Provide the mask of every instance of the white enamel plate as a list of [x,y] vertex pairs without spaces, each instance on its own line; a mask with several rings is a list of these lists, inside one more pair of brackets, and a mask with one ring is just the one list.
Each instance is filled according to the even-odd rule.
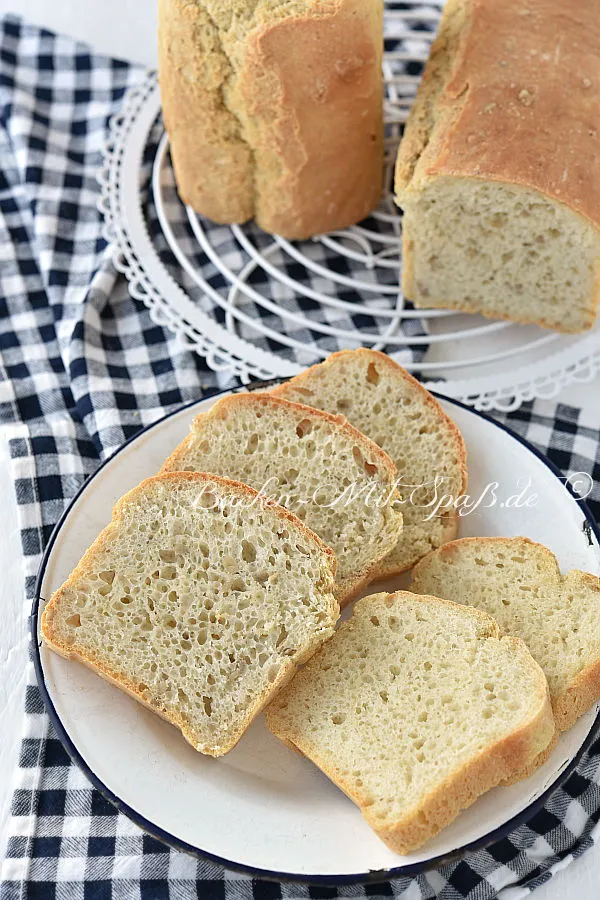
[[[213,398],[187,407],[149,427],[115,454],[86,484],[60,521],[44,557],[32,619],[37,674],[51,719],[67,749],[97,787],[140,826],[171,845],[262,876],[334,883],[374,880],[414,873],[458,853],[496,841],[533,815],[548,794],[567,775],[591,739],[598,711],[589,712],[562,738],[548,762],[528,781],[489,792],[419,851],[404,857],[389,851],[364,822],[358,809],[307,760],[290,751],[268,732],[261,716],[231,753],[217,760],[199,755],[183,740],[178,731],[82,666],[59,657],[40,645],[38,630],[41,609],[109,519],[114,502],[143,478],[154,474],[186,432],[194,415],[213,404]],[[594,524],[585,506],[551,467],[522,441],[492,421],[452,401],[442,401],[464,435],[468,447],[471,497],[483,501],[461,520],[461,535],[524,535],[548,545],[557,555],[563,569],[577,568],[600,574],[600,551]]]

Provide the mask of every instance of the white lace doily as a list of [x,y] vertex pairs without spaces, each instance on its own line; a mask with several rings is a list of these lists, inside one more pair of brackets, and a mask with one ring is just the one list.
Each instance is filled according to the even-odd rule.
[[[183,206],[177,197],[166,138],[160,123],[160,98],[155,76],[151,74],[143,84],[128,94],[121,114],[112,121],[100,178],[107,239],[113,244],[115,265],[127,277],[132,295],[148,307],[154,320],[178,334],[216,370],[229,369],[244,381],[292,375],[343,347],[368,346],[383,349],[421,377],[427,386],[483,410],[510,410],[535,397],[552,397],[571,382],[591,380],[600,370],[600,326],[583,336],[562,336],[535,328],[439,310],[414,310],[399,293],[401,219],[389,189],[381,205],[369,220],[348,230],[293,244],[279,237],[266,235],[253,225],[232,228],[213,225]],[[385,55],[388,189],[401,126],[409,110],[440,11],[434,3],[391,2],[386,3],[386,51]]]

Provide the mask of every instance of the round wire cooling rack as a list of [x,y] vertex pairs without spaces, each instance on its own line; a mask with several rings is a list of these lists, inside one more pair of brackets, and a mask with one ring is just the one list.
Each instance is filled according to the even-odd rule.
[[185,207],[178,198],[168,150],[168,139],[160,121],[160,96],[154,74],[127,95],[123,110],[112,122],[100,178],[107,239],[113,244],[115,266],[127,276],[132,295],[145,303],[155,321],[172,329],[215,370],[229,370],[244,381],[294,375],[304,367],[320,361],[336,349],[364,346],[384,350],[440,392],[482,409],[510,410],[537,396],[551,397],[571,382],[591,380],[600,370],[600,326],[583,336],[562,336],[535,328],[442,310],[415,310],[400,294],[402,220],[392,196],[393,163],[402,128],[412,103],[440,13],[439,3],[387,0],[385,26],[386,187],[380,207],[365,221],[348,229],[295,244],[253,226],[217,226]]

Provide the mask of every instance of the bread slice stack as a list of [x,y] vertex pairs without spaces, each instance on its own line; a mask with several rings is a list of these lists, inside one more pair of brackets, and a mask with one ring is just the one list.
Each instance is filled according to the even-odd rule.
[[[558,729],[565,730],[600,698],[600,578],[577,571],[562,577],[552,552],[524,538],[475,538],[446,542],[456,531],[455,517],[429,518],[429,486],[457,497],[466,487],[465,448],[459,432],[434,398],[382,353],[360,350],[339,353],[272,392],[229,395],[194,420],[189,436],[172,452],[159,475],[144,481],[115,505],[112,519],[44,609],[41,624],[43,639],[55,652],[80,661],[179,728],[187,740],[202,753],[219,757],[232,748],[265,704],[269,728],[283,741],[312,760],[359,806],[369,824],[393,851],[407,853],[422,845],[490,788],[524,778],[549,755]],[[356,602],[352,617],[335,631],[340,606],[371,580],[403,571],[414,564],[412,593],[376,594]],[[397,482],[421,488],[398,503]]]
[[520,639],[501,636],[496,622],[483,612],[437,598],[401,592],[371,596],[356,602],[351,620],[340,625],[339,629],[267,708],[267,722],[271,730],[291,747],[306,755],[359,806],[366,820],[392,850],[405,854],[422,845],[482,794],[527,767],[553,739],[554,725],[546,678]]
[[548,681],[557,728],[563,732],[600,699],[600,578],[574,569],[562,576],[555,555],[544,546],[522,537],[511,538],[467,538],[450,543],[423,559],[413,571],[411,589],[417,593],[437,595],[481,610],[494,617],[503,633],[521,638],[543,670]]
[[438,514],[434,508],[437,499],[445,495],[457,499],[467,488],[466,449],[460,432],[435,398],[401,367],[385,354],[365,349],[334,353],[323,363],[311,368],[272,390],[273,395],[313,406],[331,413],[344,415],[357,428],[378,444],[392,459],[397,468],[404,526],[399,541],[379,567],[380,577],[391,577],[409,569],[427,553],[456,537],[458,519],[455,507],[444,508]]
[[318,410],[265,394],[248,393],[228,396],[216,403],[208,413],[199,415],[194,421],[190,433],[164,464],[162,472],[187,470],[210,472],[235,478],[250,485],[292,511],[334,551],[337,559],[336,596],[343,605],[379,571],[381,562],[397,544],[402,531],[402,517],[396,502],[396,469],[389,457],[374,443],[339,416],[335,417]]
[[41,625],[44,641],[59,654],[79,660],[180,729],[187,741],[204,754],[220,756],[232,748],[259,711],[324,640],[331,636],[340,610],[333,594],[335,563],[333,553],[290,512],[267,502],[256,503],[256,492],[241,484],[203,474],[177,473],[148,479],[116,503],[112,519],[44,609]]

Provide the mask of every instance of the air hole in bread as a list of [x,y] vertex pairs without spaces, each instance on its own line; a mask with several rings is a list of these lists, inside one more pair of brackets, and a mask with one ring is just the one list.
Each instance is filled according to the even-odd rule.
[[249,437],[244,453],[247,455],[251,455],[256,452],[259,444],[259,436],[256,432]]
[[370,362],[367,371],[367,382],[374,385],[378,384],[380,380],[380,376],[374,363]]
[[174,550],[170,549],[162,549],[158,551],[161,560],[166,563],[174,563],[176,559],[176,554]]
[[77,628],[81,626],[81,620],[79,614],[75,614],[66,619],[68,625],[72,626]]
[[288,636],[288,631],[283,625],[280,630],[276,645],[278,648],[284,643]]
[[[312,429],[312,424],[309,419],[305,419],[298,423],[296,430],[296,435],[301,439],[310,433]],[[290,452],[297,448],[291,447]]]
[[203,491],[200,496],[198,502],[201,507],[205,509],[215,509],[217,505],[217,500],[215,495],[209,491]]

